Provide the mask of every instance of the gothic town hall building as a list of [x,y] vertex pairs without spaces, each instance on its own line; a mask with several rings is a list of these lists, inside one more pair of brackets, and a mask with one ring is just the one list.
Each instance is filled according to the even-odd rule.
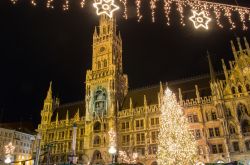
[[[108,152],[109,146],[109,138],[108,131],[112,128],[116,130],[117,134],[117,149],[126,151],[128,155],[133,152],[138,152],[137,164],[146,165],[156,165],[157,138],[160,124],[159,122],[161,99],[164,92],[165,84],[160,83],[154,86],[132,90],[128,90],[128,76],[123,73],[122,52],[122,41],[120,33],[117,32],[115,19],[110,19],[103,16],[100,18],[99,25],[94,29],[93,41],[92,69],[89,69],[86,74],[86,92],[84,100],[63,105],[60,105],[59,99],[55,99],[52,95],[52,85],[51,83],[41,111],[41,122],[36,130],[42,135],[41,147],[52,144],[50,155],[50,162],[58,164],[68,161],[68,157],[72,154],[72,142],[73,126],[75,123],[77,127],[76,140],[76,152],[79,164],[107,164],[111,163],[111,157]],[[193,133],[197,141],[198,147],[199,162],[207,163],[241,161],[247,164],[250,160],[250,51],[249,44],[244,36],[244,45],[241,39],[237,37],[237,49],[234,44],[231,40],[232,53],[234,57],[234,61],[229,61],[229,68],[222,59],[222,67],[224,72],[216,75],[209,59],[210,75],[195,77],[172,82],[168,82],[169,88],[175,92],[179,103],[182,106],[190,124],[190,129]],[[41,161],[45,162],[46,156]]]

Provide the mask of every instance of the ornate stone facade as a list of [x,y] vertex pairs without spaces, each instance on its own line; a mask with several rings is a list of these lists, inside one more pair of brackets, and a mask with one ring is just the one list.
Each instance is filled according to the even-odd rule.
[[[128,153],[137,152],[139,155],[137,162],[143,164],[148,165],[155,164],[155,154],[157,150],[157,136],[158,134],[161,99],[163,95],[165,86],[161,82],[159,85],[128,91],[128,80],[127,75],[123,74],[122,59],[122,42],[120,33],[116,33],[116,24],[115,19],[111,19],[101,16],[99,26],[95,28],[93,39],[92,69],[87,71],[86,78],[86,88],[85,101],[62,105],[60,105],[58,99],[52,99],[52,84],[51,84],[41,112],[41,123],[38,127],[38,131],[42,136],[41,146],[52,144],[50,161],[55,163],[67,161],[72,152],[71,148],[72,142],[72,135],[73,123],[77,124],[77,137],[76,150],[78,158],[78,162],[84,164],[107,164],[111,162],[111,157],[108,152],[109,144],[109,138],[107,133],[111,128],[116,129],[118,149]],[[249,94],[250,88],[250,50],[246,38],[244,38],[245,47],[243,50],[239,37],[237,40],[239,48],[237,51],[232,41],[231,44],[235,61],[229,61],[230,68],[228,70],[222,59],[223,74],[215,74],[210,59],[209,61],[210,75],[206,75],[178,81],[169,82],[168,85],[177,95],[179,103],[183,106],[184,112],[190,123],[190,129],[194,134],[198,144],[200,162],[216,162],[220,161],[227,162],[238,160],[248,162],[250,158],[250,98]]]

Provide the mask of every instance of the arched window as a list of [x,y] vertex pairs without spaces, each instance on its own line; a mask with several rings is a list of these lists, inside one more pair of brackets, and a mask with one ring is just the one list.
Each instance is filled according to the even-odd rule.
[[236,93],[235,88],[236,87],[232,87],[231,90],[232,94],[235,94]]
[[226,117],[232,117],[232,116],[230,108],[226,108],[225,113]]
[[240,84],[238,87],[238,92],[241,93],[242,93],[242,86]]
[[242,132],[245,133],[250,133],[250,122],[248,120],[244,120],[241,124]]
[[95,146],[99,146],[101,142],[101,140],[99,136],[97,136],[99,135],[95,136],[93,144]]
[[248,113],[248,111],[245,105],[241,103],[239,103],[237,107],[237,113],[239,121],[240,121],[240,120],[244,114],[250,115]]
[[248,84],[246,84],[246,89],[248,93],[250,90],[250,85]]
[[93,128],[94,132],[98,132],[101,131],[101,123],[100,122],[96,122],[95,121],[94,126]]
[[245,141],[246,148],[249,152],[250,150],[250,140],[246,140],[248,141]]
[[98,69],[101,69],[101,63],[102,62],[98,61],[97,66]]
[[235,128],[234,126],[230,124],[229,129],[230,134],[232,134],[232,135],[236,133]]
[[107,67],[107,60],[105,58],[104,63],[104,67]]

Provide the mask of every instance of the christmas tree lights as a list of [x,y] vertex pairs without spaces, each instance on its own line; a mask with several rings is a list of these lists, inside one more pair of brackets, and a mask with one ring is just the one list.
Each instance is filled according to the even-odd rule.
[[162,104],[160,109],[161,113],[160,122],[161,123],[160,127],[160,131],[158,137],[158,141],[157,161],[159,165],[188,165],[188,164],[192,165],[196,162],[197,148],[196,143],[192,133],[189,130],[188,121],[184,115],[182,110],[177,101],[175,96],[169,88],[167,88],[164,95]]

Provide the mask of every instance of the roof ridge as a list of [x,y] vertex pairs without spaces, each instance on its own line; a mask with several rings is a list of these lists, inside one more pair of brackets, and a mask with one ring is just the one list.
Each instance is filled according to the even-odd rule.
[[[176,84],[190,81],[197,80],[203,78],[209,77],[210,76],[209,73],[205,73],[207,74],[202,74],[194,76],[193,76],[186,78],[176,79],[178,80],[164,81],[171,85],[175,85]],[[158,84],[154,84],[145,86],[142,87],[129,89],[129,91],[138,91],[151,88],[157,87],[159,86],[159,82]],[[215,73],[216,75],[220,75],[224,72],[220,71]],[[163,85],[165,85],[164,83]]]
[[71,102],[60,105],[55,109],[60,108],[61,108],[74,105],[81,103],[84,103],[84,101],[74,101],[76,102]]

